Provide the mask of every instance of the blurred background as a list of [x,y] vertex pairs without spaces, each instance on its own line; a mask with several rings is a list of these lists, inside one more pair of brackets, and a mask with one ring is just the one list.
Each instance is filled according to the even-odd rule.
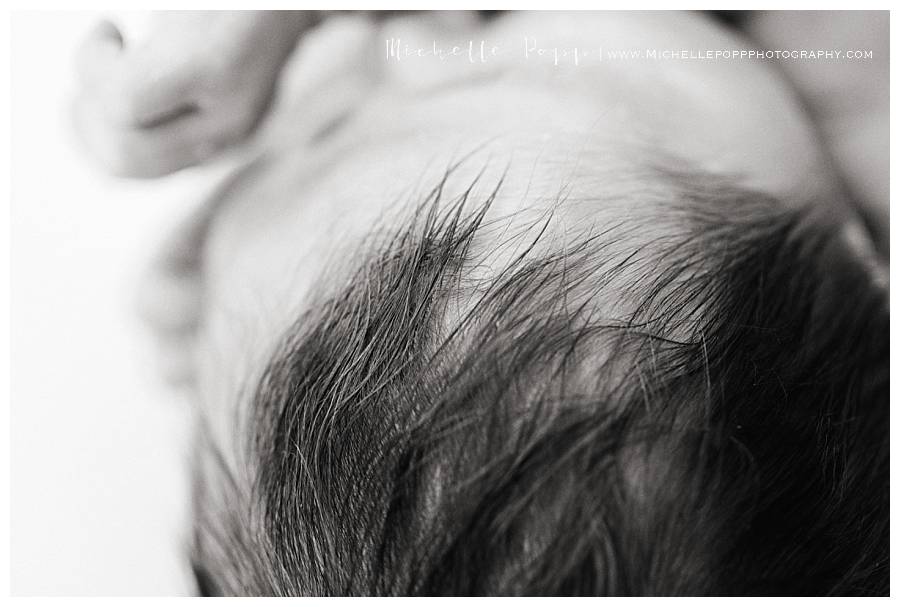
[[73,51],[90,26],[103,16],[111,16],[129,32],[139,32],[145,13],[20,12],[12,14],[11,366],[11,590],[14,595],[185,594],[194,590],[186,574],[184,548],[188,500],[186,470],[189,418],[185,409],[157,382],[149,351],[133,308],[138,275],[161,237],[207,190],[222,166],[184,171],[165,179],[143,182],[106,177],[85,160],[68,127],[67,106],[73,71]]

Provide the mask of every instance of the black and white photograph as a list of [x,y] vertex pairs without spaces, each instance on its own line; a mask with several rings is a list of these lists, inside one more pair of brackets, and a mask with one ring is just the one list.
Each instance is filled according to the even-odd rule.
[[246,10],[223,6],[214,10],[9,10],[9,591],[15,597],[509,597],[890,596],[890,406],[889,385],[890,11],[857,6],[823,10],[574,10],[335,10]]

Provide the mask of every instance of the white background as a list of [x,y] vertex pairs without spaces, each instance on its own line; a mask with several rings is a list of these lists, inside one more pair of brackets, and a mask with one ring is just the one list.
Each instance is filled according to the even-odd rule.
[[[157,383],[142,329],[135,317],[133,301],[139,270],[165,232],[211,185],[210,169],[189,171],[154,182],[118,180],[101,175],[83,157],[68,129],[66,100],[72,89],[74,48],[99,15],[91,13],[36,12],[12,14],[11,311],[11,514],[11,590],[14,595],[183,594],[193,591],[185,570],[187,488],[186,471],[189,418],[185,409]],[[125,15],[125,25],[140,26],[141,14]]]

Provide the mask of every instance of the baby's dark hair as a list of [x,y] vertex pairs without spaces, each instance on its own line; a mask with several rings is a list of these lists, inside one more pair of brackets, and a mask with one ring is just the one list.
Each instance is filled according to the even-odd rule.
[[[555,253],[539,253],[534,245],[486,279],[472,240],[491,233],[484,216],[492,200],[476,205],[465,194],[448,207],[438,186],[403,229],[374,245],[344,285],[321,297],[291,328],[255,389],[242,432],[240,470],[228,465],[204,432],[198,443],[192,562],[202,594],[300,595],[888,595],[888,297],[848,251],[836,228],[809,211],[789,210],[774,199],[706,177],[669,175],[678,195],[658,212],[667,229],[644,246],[630,247],[629,226],[584,234]],[[617,316],[595,302],[612,298],[622,303]],[[532,246],[547,236],[531,229]]]

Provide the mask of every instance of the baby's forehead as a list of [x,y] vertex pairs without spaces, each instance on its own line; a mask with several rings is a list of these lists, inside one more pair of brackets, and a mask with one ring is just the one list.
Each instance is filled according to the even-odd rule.
[[[338,170],[309,179],[309,188],[290,182],[292,196],[279,189],[291,163],[253,173],[230,193],[255,203],[238,205],[249,214],[226,216],[213,238],[207,258],[207,347],[218,359],[208,364],[207,381],[227,401],[229,392],[247,397],[249,388],[298,317],[315,314],[320,305],[377,266],[370,265],[385,250],[393,250],[400,233],[411,239],[409,247],[423,246],[424,236],[411,227],[443,216],[445,222],[466,220],[483,213],[467,235],[466,255],[453,286],[456,314],[466,313],[485,286],[508,277],[516,264],[554,257],[566,271],[579,274],[579,285],[566,293],[569,305],[579,306],[590,300],[591,312],[611,318],[629,318],[642,298],[643,275],[662,263],[664,252],[696,239],[696,216],[725,223],[727,216],[713,208],[724,204],[734,211],[740,197],[714,178],[659,169],[668,159],[657,158],[655,163],[633,160],[623,163],[607,149],[576,144],[575,138],[563,148],[578,150],[569,156],[527,148],[528,155],[497,160],[498,150],[511,151],[506,142],[490,144],[442,165],[431,163],[412,184],[408,174],[388,201],[378,186],[396,178],[379,172],[355,173],[351,181]],[[416,269],[410,267],[399,279],[413,279]],[[413,159],[393,156],[395,167]],[[352,169],[353,158],[345,158],[344,169]],[[246,386],[233,385],[234,379],[244,377]]]
[[538,133],[520,133],[510,136],[478,140],[464,147],[412,137],[407,140],[362,140],[357,148],[336,147],[310,159],[302,149],[279,151],[236,180],[222,195],[221,209],[211,228],[205,252],[205,285],[212,330],[221,327],[227,334],[239,333],[241,345],[229,336],[222,349],[249,350],[258,362],[314,296],[340,287],[373,247],[406,226],[430,197],[439,193],[434,210],[442,213],[459,205],[468,212],[491,200],[472,238],[470,278],[497,276],[516,256],[556,254],[588,237],[604,244],[604,255],[612,259],[666,238],[677,238],[688,229],[687,222],[677,219],[679,205],[695,209],[719,203],[711,199],[684,200],[683,179],[673,177],[679,170],[679,161],[623,144],[604,143],[580,133],[566,133],[545,141]]
[[[403,230],[439,190],[433,211],[442,214],[459,207],[465,216],[492,200],[474,233],[463,278],[464,286],[498,277],[517,256],[535,257],[559,253],[588,237],[605,244],[602,255],[619,259],[670,229],[653,210],[675,198],[667,176],[654,170],[643,151],[593,143],[582,134],[570,133],[545,142],[536,132],[484,140],[459,148],[436,139],[423,146],[420,135],[404,139],[360,141],[358,147],[327,146],[312,157],[301,148],[277,151],[234,179],[220,196],[203,253],[203,344],[200,352],[201,382],[215,407],[246,394],[286,332],[300,315],[313,309],[320,297],[337,293],[378,246]],[[225,412],[215,413],[223,423],[233,418]],[[615,296],[609,295],[609,310],[615,306]]]

